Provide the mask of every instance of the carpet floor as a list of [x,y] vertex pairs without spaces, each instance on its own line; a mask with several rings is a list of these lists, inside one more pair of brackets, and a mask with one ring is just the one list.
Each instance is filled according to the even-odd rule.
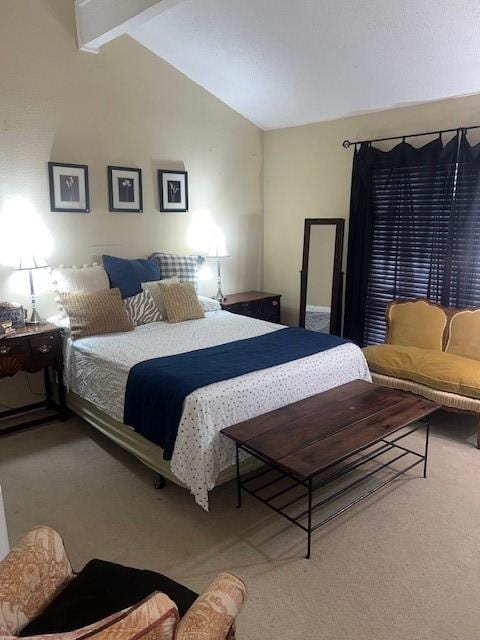
[[330,313],[318,312],[313,312],[307,310],[305,320],[305,328],[310,330],[319,331],[325,333],[329,333],[330,327]]
[[161,491],[154,490],[155,474],[77,418],[0,438],[0,482],[3,489],[11,543],[34,525],[44,523],[58,530],[63,535],[73,566],[78,569],[90,558],[98,557],[137,567],[158,570],[199,591],[220,571],[230,570],[246,581],[250,595],[238,622],[239,640],[288,640],[475,640],[480,637],[480,453],[474,446],[474,423],[470,417],[439,412],[433,419],[428,478],[423,480],[419,466],[407,479],[399,480],[314,534],[312,560],[305,560],[305,535],[252,498],[245,497],[243,509],[236,510],[233,482],[212,491],[210,514],[200,509],[186,491],[171,484]]

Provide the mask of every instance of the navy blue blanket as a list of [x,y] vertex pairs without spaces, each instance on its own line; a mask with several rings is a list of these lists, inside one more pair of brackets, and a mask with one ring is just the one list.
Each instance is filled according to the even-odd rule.
[[128,377],[125,396],[124,422],[146,438],[164,449],[164,459],[169,460],[172,456],[185,398],[195,390],[214,383],[303,358],[345,343],[343,339],[318,332],[293,327],[281,329],[268,334],[180,354],[146,360],[132,367]]

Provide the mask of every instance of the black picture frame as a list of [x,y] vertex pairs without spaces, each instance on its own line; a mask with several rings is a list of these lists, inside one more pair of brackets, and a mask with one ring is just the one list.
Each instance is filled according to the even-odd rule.
[[[188,181],[188,171],[164,170],[158,170],[159,203],[161,212],[187,212],[189,208]],[[169,188],[178,189],[178,193],[173,194],[169,194]],[[172,195],[176,196],[173,199]]]
[[[143,213],[143,197],[142,174],[142,169],[134,167],[126,167],[109,165],[107,168],[108,174],[109,212],[126,213]],[[115,187],[115,179],[118,181],[123,180],[128,182],[132,181],[133,187],[131,194],[124,195],[124,200],[121,199],[120,186],[119,181]]]
[[[88,165],[67,163],[48,162],[50,198],[50,206],[52,212],[68,213],[90,213],[89,179],[88,170]],[[71,207],[67,205],[71,203]]]

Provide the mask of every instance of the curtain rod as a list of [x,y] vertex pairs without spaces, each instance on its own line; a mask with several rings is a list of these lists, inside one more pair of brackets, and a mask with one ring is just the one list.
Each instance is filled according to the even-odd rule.
[[366,143],[382,142],[385,141],[401,139],[404,140],[411,137],[417,137],[436,134],[440,136],[444,133],[457,132],[465,132],[472,129],[476,129],[480,128],[480,124],[467,127],[461,127],[449,129],[441,130],[436,130],[425,132],[379,138],[370,140],[353,141],[345,140],[343,141],[342,146],[346,149],[353,145],[358,145]]

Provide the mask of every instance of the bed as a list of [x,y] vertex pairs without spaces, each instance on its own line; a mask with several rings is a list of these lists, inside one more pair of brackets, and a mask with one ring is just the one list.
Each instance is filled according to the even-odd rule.
[[175,324],[156,322],[136,327],[133,332],[112,334],[67,341],[65,349],[66,378],[70,408],[118,444],[132,453],[149,467],[189,489],[200,506],[208,510],[208,493],[214,486],[231,478],[235,457],[234,446],[218,432],[223,428],[355,379],[371,380],[368,367],[360,348],[347,343],[310,356],[215,383],[198,389],[186,397],[171,460],[164,461],[162,449],[144,438],[123,423],[125,394],[129,372],[135,365],[146,360],[184,353],[284,330],[282,326],[218,310],[206,313],[205,318]]

